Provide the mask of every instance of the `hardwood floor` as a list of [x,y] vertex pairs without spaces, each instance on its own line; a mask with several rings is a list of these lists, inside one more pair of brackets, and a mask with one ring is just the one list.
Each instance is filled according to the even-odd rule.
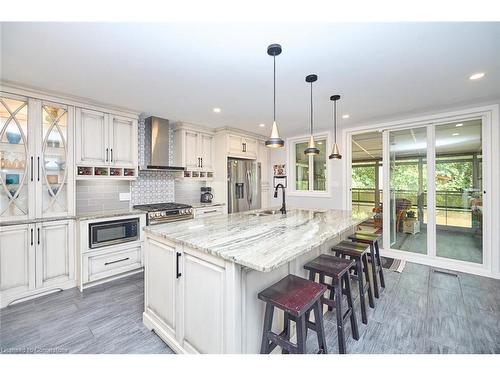
[[3,353],[22,353],[26,352],[45,353],[172,353],[169,347],[156,335],[142,325],[143,297],[143,274],[138,274],[116,281],[91,288],[81,293],[75,288],[29,301],[0,310],[0,348]]
[[[347,353],[500,353],[500,280],[486,278],[459,273],[455,276],[434,272],[433,268],[408,262],[402,274],[385,270],[386,288],[376,302],[376,308],[368,310],[368,326],[361,323],[358,298],[355,305],[361,339],[355,342],[350,336],[350,326],[346,326]],[[139,274],[89,289],[82,293],[75,289],[67,290],[0,310],[0,349],[2,353],[172,353],[169,347],[158,337],[142,325],[143,298],[143,275]],[[336,317],[332,311],[325,315],[325,332],[329,353],[337,353]],[[316,335],[311,331],[308,336],[307,350],[312,353],[317,350]]]

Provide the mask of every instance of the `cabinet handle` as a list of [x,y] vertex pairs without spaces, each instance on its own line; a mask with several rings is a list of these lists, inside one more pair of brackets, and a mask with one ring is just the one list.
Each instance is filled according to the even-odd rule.
[[38,171],[37,180],[40,181],[40,157],[37,157],[37,169]]
[[200,158],[201,162],[201,168],[203,168],[203,158]]
[[31,246],[33,246],[33,227],[31,230]]
[[109,150],[110,149],[106,148],[106,162],[110,161],[109,160],[109,156],[108,158],[109,154]]
[[176,255],[176,278],[178,278],[182,276],[182,275],[179,271],[179,259],[181,255],[181,253],[177,252]]
[[110,161],[113,162],[113,150],[111,147],[110,152],[111,157],[110,155]]
[[33,183],[34,178],[34,174],[33,155],[31,158],[31,180]]
[[40,228],[37,228],[37,244],[40,245]]
[[213,213],[219,211],[215,209],[216,210],[203,211],[203,214]]
[[107,266],[111,264],[112,264],[128,260],[131,258],[128,257],[126,258],[114,261],[108,262],[107,262],[103,265]]

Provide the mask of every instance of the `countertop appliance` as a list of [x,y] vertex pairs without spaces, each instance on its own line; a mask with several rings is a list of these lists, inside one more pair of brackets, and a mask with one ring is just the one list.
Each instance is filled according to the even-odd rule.
[[212,203],[213,196],[211,187],[201,187],[201,193],[200,202],[203,203]]
[[152,116],[145,119],[145,127],[144,146],[143,163],[139,166],[140,170],[160,170],[183,171],[185,167],[173,166],[170,163],[169,153],[170,139],[170,126],[168,120]]
[[186,204],[172,203],[156,203],[154,204],[134,205],[132,208],[142,210],[147,212],[146,217],[146,225],[152,225],[176,221],[190,219],[194,218],[192,206]]
[[124,219],[109,221],[89,223],[89,249],[98,248],[128,242],[136,241],[139,237],[139,218],[133,218],[129,219]]
[[253,160],[229,158],[227,166],[228,170],[228,213],[239,212],[261,208],[261,164]]

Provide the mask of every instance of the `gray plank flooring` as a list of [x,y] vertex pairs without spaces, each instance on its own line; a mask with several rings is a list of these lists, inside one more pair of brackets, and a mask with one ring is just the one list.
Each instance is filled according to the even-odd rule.
[[[452,276],[434,272],[433,268],[408,262],[402,274],[385,270],[386,288],[376,302],[376,309],[369,309],[368,326],[361,323],[358,294],[355,287],[356,302],[355,306],[361,338],[357,341],[351,338],[349,322],[346,328],[348,353],[384,354],[395,353],[437,353],[441,354],[462,353],[500,353],[500,281],[461,273]],[[0,310],[0,351],[4,353],[172,353],[169,347],[157,336],[143,326],[142,321],[144,281],[142,273],[91,288],[81,293],[75,288],[19,304]],[[325,316],[325,332],[329,353],[337,353],[338,348],[335,312],[328,312]],[[308,335],[307,349],[311,354],[317,351],[317,337],[311,330]]]

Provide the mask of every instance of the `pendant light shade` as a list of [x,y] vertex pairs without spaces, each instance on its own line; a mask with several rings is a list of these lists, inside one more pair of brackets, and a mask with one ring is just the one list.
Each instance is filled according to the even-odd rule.
[[280,137],[277,124],[276,123],[276,61],[275,59],[277,55],[281,54],[282,50],[281,45],[277,44],[272,44],[268,46],[267,54],[273,57],[273,123],[271,135],[269,139],[265,143],[266,146],[272,148],[280,148],[284,146],[284,140]]
[[329,155],[329,159],[340,159],[342,158],[337,142],[337,102],[340,98],[340,95],[332,95],[330,98],[331,101],[333,101],[333,133],[334,141],[331,154]]
[[314,156],[319,154],[320,150],[316,147],[313,134],[313,99],[312,90],[313,82],[317,81],[318,77],[314,74],[313,74],[306,76],[305,81],[306,79],[306,82],[310,83],[310,113],[311,111],[310,118],[310,139],[308,145],[308,146],[304,151],[305,154],[309,156]]

